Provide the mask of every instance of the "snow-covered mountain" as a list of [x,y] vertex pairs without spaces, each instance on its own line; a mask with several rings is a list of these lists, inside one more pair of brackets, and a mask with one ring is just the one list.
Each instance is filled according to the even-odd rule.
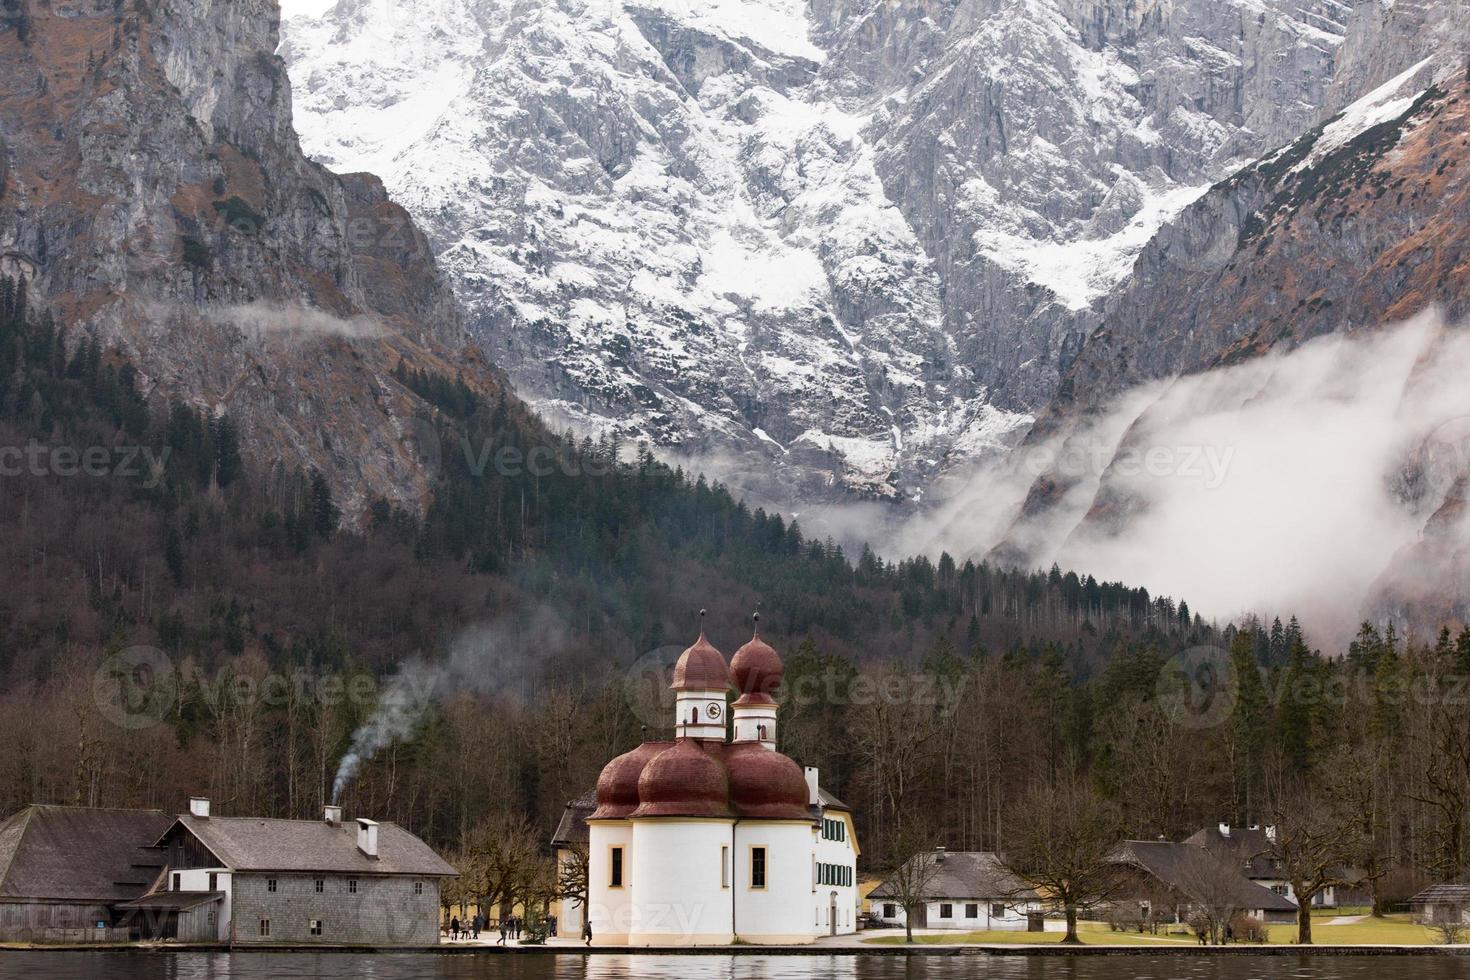
[[1381,42],[1395,4],[1384,0],[997,0],[338,0],[283,0],[297,123],[306,151],[337,170],[373,170],[425,227],[482,343],[527,399],[552,418],[689,453],[756,496],[809,500],[846,488],[877,497],[920,497],[946,469],[1014,446],[1050,399],[1136,257],[1161,226],[1226,175],[1305,131],[1385,77],[1400,51]]

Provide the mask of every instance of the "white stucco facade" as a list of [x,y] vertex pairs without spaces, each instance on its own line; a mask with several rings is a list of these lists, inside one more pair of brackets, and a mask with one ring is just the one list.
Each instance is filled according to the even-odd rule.
[[[1028,912],[1039,912],[1043,909],[1039,902],[1017,903],[1003,897],[971,898],[947,898],[926,902],[922,915],[916,916],[916,926],[931,929],[948,929],[964,931],[1025,931],[1028,926]],[[885,926],[904,927],[908,921],[902,906],[892,899],[872,899],[871,913]]]
[[857,846],[851,815],[845,811],[825,809],[814,830],[812,924],[818,935],[839,935],[855,932],[860,902],[856,871]]

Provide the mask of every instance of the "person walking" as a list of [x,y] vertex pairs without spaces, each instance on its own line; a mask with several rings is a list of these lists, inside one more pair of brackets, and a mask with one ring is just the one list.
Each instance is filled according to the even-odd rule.
[[450,926],[451,940],[458,940],[460,929],[460,922],[457,916],[451,918]]
[[505,917],[501,917],[498,921],[499,938],[498,945],[506,945],[508,926],[508,922]]
[[482,926],[482,914],[477,912],[472,920],[472,937],[475,941],[479,939]]
[[557,917],[553,915],[547,917],[548,935],[551,937],[557,937]]
[[586,946],[590,947],[593,936],[593,932],[589,917],[584,920],[582,935]]

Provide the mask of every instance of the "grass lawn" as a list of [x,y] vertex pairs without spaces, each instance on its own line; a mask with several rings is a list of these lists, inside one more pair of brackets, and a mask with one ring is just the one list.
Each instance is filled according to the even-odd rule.
[[[1002,944],[1019,945],[1060,943],[1065,934],[1061,932],[1032,933],[1017,931],[980,931],[922,935],[914,936],[914,945],[955,944]],[[1113,932],[1103,923],[1081,921],[1078,926],[1080,940],[1085,945],[1151,946],[1196,945],[1197,941],[1192,937]],[[903,945],[906,939],[900,935],[863,940],[866,944]]]
[[[1439,943],[1438,937],[1425,927],[1413,923],[1408,915],[1392,915],[1378,919],[1369,917],[1348,925],[1327,925],[1343,913],[1337,911],[1313,912],[1313,942],[1320,945],[1341,944],[1379,945],[1383,944],[1434,945]],[[1273,925],[1268,928],[1269,941],[1274,944],[1288,944],[1295,941],[1297,931],[1295,924],[1285,925]]]
[[[1316,945],[1435,945],[1439,940],[1431,931],[1412,922],[1408,915],[1395,915],[1380,919],[1365,918],[1358,922],[1345,925],[1326,925],[1345,914],[1357,914],[1356,910],[1327,910],[1313,913],[1313,940]],[[1194,936],[1111,932],[1104,923],[1080,922],[1079,937],[1085,945],[1151,946],[1157,947],[1198,945]],[[1064,934],[1060,932],[1032,933],[1008,931],[963,932],[915,936],[915,944],[1052,944],[1060,942]],[[1269,944],[1284,945],[1296,942],[1296,928],[1293,923],[1268,927]],[[904,945],[904,936],[886,936],[862,941],[871,944]]]

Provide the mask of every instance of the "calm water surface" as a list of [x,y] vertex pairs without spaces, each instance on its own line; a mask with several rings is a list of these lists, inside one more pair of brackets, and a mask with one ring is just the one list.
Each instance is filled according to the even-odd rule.
[[810,977],[837,980],[1148,980],[1440,980],[1470,977],[1470,958],[1429,956],[1295,957],[1276,956],[1184,957],[1109,956],[1105,957],[762,956],[508,955],[444,956],[416,954],[316,954],[208,953],[158,954],[0,952],[0,980],[272,980],[276,978],[325,978],[329,980],[747,980],[792,980]]

